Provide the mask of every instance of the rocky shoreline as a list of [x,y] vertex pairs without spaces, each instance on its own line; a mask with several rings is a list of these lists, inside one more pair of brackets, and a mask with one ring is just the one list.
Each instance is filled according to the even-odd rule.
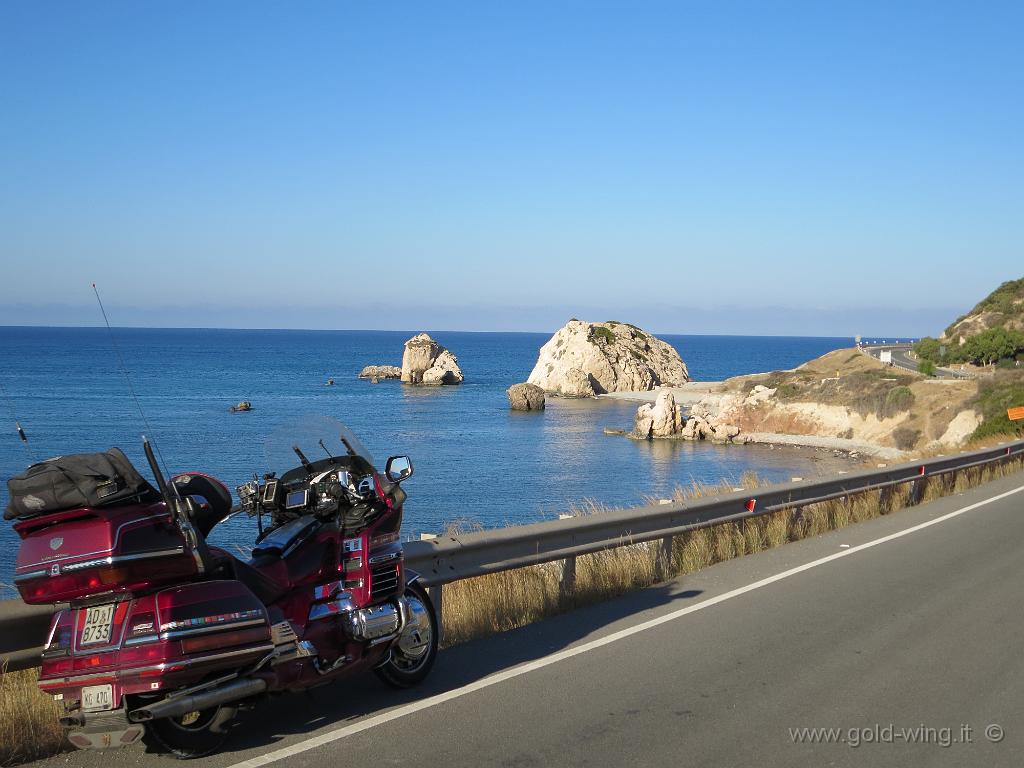
[[[611,321],[596,323],[572,319],[543,344],[528,379],[506,389],[510,410],[543,413],[551,398],[604,398],[638,403],[631,431],[605,430],[640,440],[673,440],[802,447],[894,461],[911,451],[956,448],[974,431],[980,418],[964,382],[930,382],[926,377],[892,370],[852,349],[835,350],[792,369],[737,376],[721,381],[692,381],[678,350],[633,324]],[[413,385],[453,385],[465,380],[455,355],[423,332],[405,342],[401,366],[368,366],[358,375],[375,382],[392,377]]]
[[[699,408],[706,395],[721,394],[723,384],[719,382],[691,382],[681,387],[668,387],[653,391],[621,392],[599,396],[604,399],[627,401],[640,403],[632,432],[622,429],[605,429],[606,434],[627,436],[633,439],[704,440],[717,443],[752,444],[774,447],[809,448],[836,454],[848,455],[852,458],[869,457],[886,460],[898,460],[906,456],[906,451],[864,440],[838,437],[755,431],[741,433],[736,425],[719,424],[705,411],[695,416],[692,409]],[[666,405],[670,399],[674,407],[671,413]],[[661,409],[657,408],[659,397],[664,405]]]

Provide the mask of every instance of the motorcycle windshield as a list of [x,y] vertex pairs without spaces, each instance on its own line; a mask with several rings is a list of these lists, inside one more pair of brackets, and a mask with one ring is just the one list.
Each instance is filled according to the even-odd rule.
[[303,464],[300,454],[311,464],[330,458],[348,459],[347,463],[368,472],[376,471],[372,456],[355,434],[337,419],[323,416],[307,416],[292,420],[275,429],[267,439],[265,453],[266,471],[276,472],[279,477]]

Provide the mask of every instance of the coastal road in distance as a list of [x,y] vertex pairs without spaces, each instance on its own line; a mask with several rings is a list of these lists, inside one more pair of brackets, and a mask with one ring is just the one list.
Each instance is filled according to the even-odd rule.
[[[919,360],[911,356],[912,344],[899,344],[895,345],[884,345],[870,346],[865,348],[868,354],[878,360],[882,351],[891,351],[892,360],[897,367],[912,371],[917,371]],[[967,374],[951,369],[943,367],[936,367],[934,375],[938,378],[969,378]]]
[[[265,765],[323,768],[381,764],[405,766],[677,766],[681,765],[838,766],[1017,766],[1024,746],[1024,655],[1020,651],[1024,630],[1024,558],[1024,475],[1018,474],[967,492],[818,537],[721,564],[670,582],[514,631],[443,651],[425,688],[396,694],[371,677],[272,700],[243,715],[225,751],[200,761],[203,766],[250,768]],[[43,762],[58,766],[168,765],[137,747],[113,753],[70,753]]]

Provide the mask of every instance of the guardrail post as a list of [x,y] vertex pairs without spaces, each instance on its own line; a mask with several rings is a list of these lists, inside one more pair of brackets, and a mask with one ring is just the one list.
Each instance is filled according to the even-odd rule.
[[882,514],[887,514],[890,506],[894,491],[894,486],[887,486],[887,487],[880,489],[878,501],[879,511]]
[[670,578],[673,561],[673,536],[668,536],[661,539],[658,548],[656,555],[656,572],[659,580],[665,580]]
[[433,605],[437,622],[438,645],[443,641],[443,630],[444,629],[442,609],[443,605],[443,585],[439,585],[428,587],[428,595]]
[[563,598],[570,597],[575,590],[576,582],[576,557],[569,557],[563,561],[560,585],[561,594]]
[[911,482],[910,505],[912,506],[920,504],[923,498],[928,479],[927,477],[921,477]]

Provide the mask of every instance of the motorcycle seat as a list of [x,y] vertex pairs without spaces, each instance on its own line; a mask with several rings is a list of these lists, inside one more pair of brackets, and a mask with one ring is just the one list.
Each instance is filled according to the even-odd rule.
[[225,576],[239,581],[250,589],[253,593],[263,604],[268,606],[286,594],[289,589],[289,585],[280,583],[249,563],[243,561],[229,553],[219,549],[215,551],[218,556],[218,564],[226,571]]
[[282,557],[292,547],[310,533],[317,525],[317,518],[313,515],[304,515],[273,530],[264,537],[252,550],[252,559],[269,556]]

